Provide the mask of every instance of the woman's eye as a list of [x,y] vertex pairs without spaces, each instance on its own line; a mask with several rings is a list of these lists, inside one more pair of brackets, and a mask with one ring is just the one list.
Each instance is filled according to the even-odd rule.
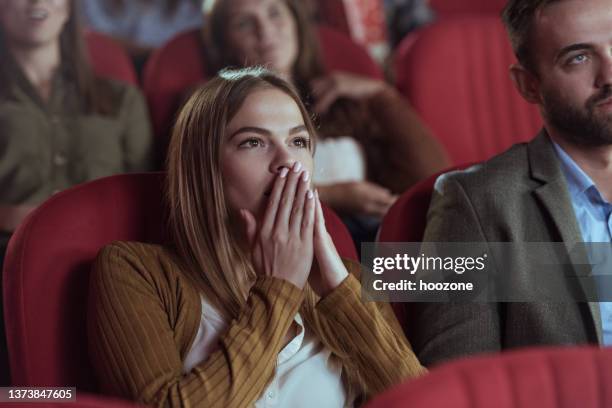
[[251,28],[253,24],[252,20],[253,19],[249,18],[244,17],[246,18],[240,18],[234,21],[234,22],[233,26],[237,29],[242,30],[246,30]]
[[308,138],[302,137],[300,137],[293,140],[293,144],[298,147],[303,148],[309,148],[310,146],[310,141]]
[[249,148],[253,148],[261,146],[262,144],[260,140],[255,138],[252,138],[245,140],[239,144],[239,147]]
[[275,18],[281,15],[281,11],[278,5],[270,8],[268,13],[269,17]]

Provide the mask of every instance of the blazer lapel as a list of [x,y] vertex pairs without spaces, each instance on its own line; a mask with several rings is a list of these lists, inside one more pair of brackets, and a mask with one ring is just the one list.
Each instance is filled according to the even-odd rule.
[[[554,148],[545,130],[541,130],[540,134],[527,146],[531,177],[543,184],[534,190],[534,194],[548,212],[566,247],[572,265],[583,265],[588,264],[588,257],[581,245],[583,241],[581,231],[576,218],[565,178],[559,166]],[[588,302],[593,325],[600,345],[603,338],[599,302]],[[585,277],[583,272],[575,269],[576,276],[584,276],[578,280],[580,288],[585,296],[596,293],[596,289],[588,273]]]

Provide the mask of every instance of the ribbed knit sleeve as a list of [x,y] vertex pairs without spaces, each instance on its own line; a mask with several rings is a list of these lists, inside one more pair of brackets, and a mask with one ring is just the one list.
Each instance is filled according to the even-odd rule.
[[325,317],[334,328],[338,339],[348,350],[351,358],[365,379],[371,392],[367,399],[406,379],[413,378],[426,373],[426,369],[421,365],[411,348],[389,304],[385,303],[363,302],[361,298],[361,286],[355,275],[360,273],[355,270],[360,265],[344,261],[345,265],[353,271],[339,286],[317,303],[317,313]]
[[172,308],[180,304],[182,294],[172,287],[173,271],[163,270],[172,267],[159,262],[152,262],[126,243],[117,243],[106,247],[99,255],[92,270],[88,323],[90,356],[103,392],[157,406],[249,407],[259,398],[273,372],[284,337],[302,302],[303,294],[301,290],[286,281],[270,278],[258,278],[249,295],[246,306],[238,318],[230,322],[228,330],[219,340],[219,349],[187,374],[182,373],[181,340],[177,338],[177,325],[184,325]]

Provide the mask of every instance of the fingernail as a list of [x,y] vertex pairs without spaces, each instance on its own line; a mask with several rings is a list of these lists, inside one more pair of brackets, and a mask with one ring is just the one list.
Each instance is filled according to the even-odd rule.
[[281,178],[285,178],[287,175],[289,170],[287,169],[289,168],[284,167],[281,169],[280,176]]
[[308,190],[307,194],[307,198],[309,199],[313,199],[314,195],[312,191],[313,190]]
[[308,171],[304,171],[302,175],[302,179],[305,183],[306,182],[309,180],[310,176]]
[[297,173],[298,172],[299,172],[302,167],[301,163],[298,161],[296,161],[293,166],[293,171]]

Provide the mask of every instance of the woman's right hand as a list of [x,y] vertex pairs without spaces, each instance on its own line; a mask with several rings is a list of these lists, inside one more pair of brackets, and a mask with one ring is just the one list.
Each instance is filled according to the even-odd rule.
[[269,276],[285,280],[302,289],[307,282],[313,259],[313,242],[315,211],[315,203],[313,192],[309,190],[310,178],[308,171],[303,171],[300,163],[296,162],[291,169],[285,167],[279,172],[270,195],[267,207],[262,219],[258,222],[250,211],[243,209],[240,213],[245,223],[247,239],[251,249],[252,261],[256,272],[261,276]]
[[357,181],[353,182],[346,182],[317,187],[322,202],[338,211],[353,214],[359,214],[379,217],[383,217],[391,206],[396,200],[398,196],[391,193],[391,191],[377,184],[366,181]]

